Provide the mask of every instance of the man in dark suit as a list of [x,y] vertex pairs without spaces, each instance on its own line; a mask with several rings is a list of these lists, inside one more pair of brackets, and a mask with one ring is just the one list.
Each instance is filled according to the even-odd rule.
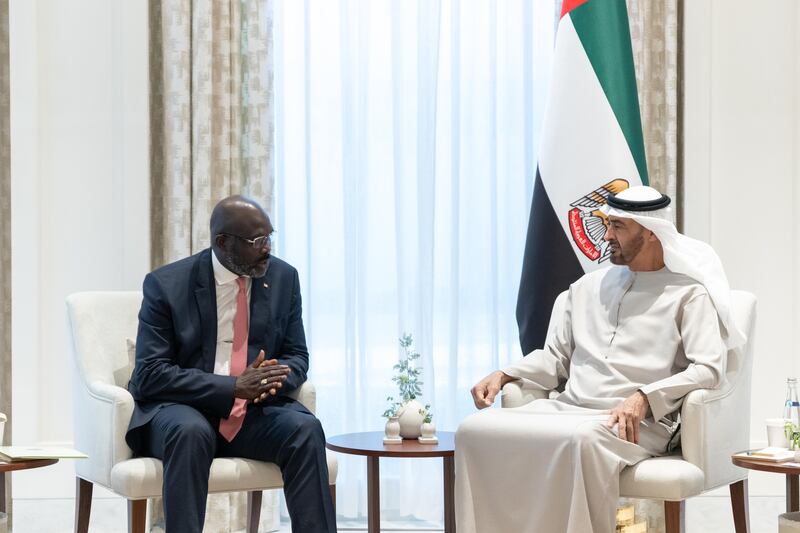
[[329,490],[324,433],[318,420],[301,404],[285,395],[306,381],[308,357],[302,320],[298,272],[284,261],[270,256],[273,228],[264,210],[255,202],[239,195],[223,199],[214,209],[210,223],[212,248],[155,270],[145,277],[136,348],[136,363],[128,387],[137,403],[125,439],[136,454],[161,458],[164,465],[163,494],[167,533],[201,532],[204,521],[210,464],[215,456],[238,456],[276,463],[282,470],[285,493],[294,533],[336,532],[334,510]]

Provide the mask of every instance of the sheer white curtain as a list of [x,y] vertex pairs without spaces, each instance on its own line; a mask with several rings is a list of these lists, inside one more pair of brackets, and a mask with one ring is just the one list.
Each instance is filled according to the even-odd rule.
[[[549,73],[557,2],[550,0],[465,1],[437,0],[400,1],[376,0],[299,1],[277,0],[274,5],[276,207],[274,221],[279,234],[275,251],[298,268],[301,277],[305,323],[311,355],[311,378],[319,390],[319,415],[328,434],[383,429],[385,398],[397,392],[391,379],[400,352],[397,341],[402,332],[411,333],[422,356],[424,403],[431,403],[439,430],[452,430],[473,408],[468,391],[476,379],[521,355],[514,311],[531,197],[539,129]],[[382,461],[383,518],[439,522],[442,510],[441,463],[434,460]],[[339,471],[338,512],[342,518],[363,518],[366,508],[366,464],[362,458],[343,457]]]

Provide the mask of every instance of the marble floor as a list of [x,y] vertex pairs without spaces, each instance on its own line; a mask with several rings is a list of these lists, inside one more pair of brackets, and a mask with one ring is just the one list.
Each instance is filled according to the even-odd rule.
[[[14,499],[14,533],[72,533],[74,504],[73,499],[32,500]],[[733,522],[731,516],[729,498],[722,496],[703,496],[688,500],[686,506],[686,533],[722,533],[733,532]],[[91,533],[122,533],[126,531],[125,521],[126,507],[125,501],[120,499],[98,499],[93,502],[90,529]],[[751,533],[777,533],[777,516],[783,512],[785,503],[783,497],[758,497],[752,496],[750,500]],[[365,531],[366,523],[340,521],[340,531]],[[384,523],[384,532],[409,531],[411,524],[396,524]],[[288,524],[282,524],[281,533],[287,533],[291,531]],[[417,532],[437,531],[425,529],[412,529]]]

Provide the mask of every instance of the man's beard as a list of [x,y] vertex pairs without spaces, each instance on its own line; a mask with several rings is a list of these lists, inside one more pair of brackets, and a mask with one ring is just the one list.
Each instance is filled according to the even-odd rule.
[[248,264],[240,257],[234,254],[230,254],[225,259],[223,263],[226,268],[232,272],[240,276],[245,276],[253,278],[259,278],[265,275],[269,262],[269,255],[266,256],[265,263],[254,263]]
[[626,247],[628,253],[626,253],[617,241],[615,248],[616,248],[616,253],[612,252],[609,258],[612,264],[619,265],[629,265],[636,257],[644,246],[644,239],[640,233],[637,237],[629,242]]

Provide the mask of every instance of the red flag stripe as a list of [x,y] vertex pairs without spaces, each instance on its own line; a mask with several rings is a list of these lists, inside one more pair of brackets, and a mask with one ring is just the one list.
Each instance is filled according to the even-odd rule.
[[568,13],[572,10],[578,7],[589,0],[563,0],[562,5],[561,17]]

